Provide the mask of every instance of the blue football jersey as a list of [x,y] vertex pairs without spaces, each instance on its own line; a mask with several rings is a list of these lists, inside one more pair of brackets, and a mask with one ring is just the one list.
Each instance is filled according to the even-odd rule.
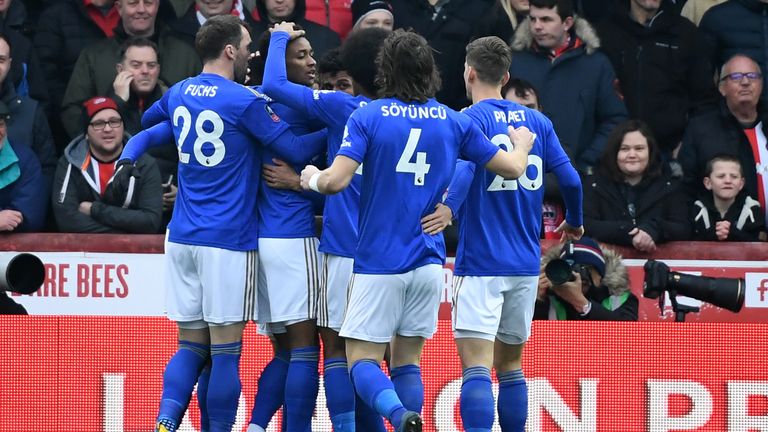
[[[351,113],[371,100],[364,96],[352,96],[343,92],[314,90],[287,80],[284,55],[289,36],[284,32],[274,32],[270,39],[269,55],[266,60],[263,86],[268,95],[281,103],[306,114],[309,119],[319,119],[327,128],[328,138],[327,145],[328,165],[333,161],[341,143],[345,125]],[[323,215],[323,227],[319,250],[326,253],[347,257],[354,257],[358,239],[358,219],[360,200],[361,177],[357,174],[345,190],[337,194],[326,197]],[[282,57],[274,53],[283,53]]]
[[528,157],[528,165],[524,174],[516,180],[507,180],[481,167],[460,164],[456,174],[472,176],[470,189],[458,215],[460,222],[455,274],[477,276],[531,276],[540,274],[540,230],[544,189],[544,174],[563,164],[570,162],[553,130],[551,122],[541,113],[506,100],[483,100],[462,111],[497,145],[507,151],[511,150],[511,144],[508,134],[508,124],[516,127],[525,126],[535,134],[536,138]]
[[257,190],[260,175],[261,159],[259,144],[269,145],[287,130],[287,126],[267,104],[264,98],[256,92],[218,75],[204,73],[177,83],[149,111],[153,119],[170,118],[179,153],[178,193],[169,227],[169,240],[178,243],[210,246],[233,250],[256,250],[258,243],[258,214],[256,210]]
[[[314,202],[309,195],[315,192],[300,192],[273,188],[268,185],[262,176],[259,182],[258,202],[259,222],[259,238],[302,238],[315,236],[314,209]],[[318,130],[324,127],[320,122],[311,120],[300,112],[280,103],[267,99],[269,105],[278,116],[289,125],[291,130],[297,135],[301,135]],[[262,153],[262,164],[274,165],[273,160],[282,158],[269,148],[263,148]],[[298,174],[305,167],[309,160],[298,163],[289,164]],[[317,138],[327,141],[327,136],[321,136]],[[257,92],[262,90],[257,87]]]
[[361,196],[359,241],[354,260],[354,272],[369,274],[394,274],[403,273],[424,265],[444,263],[444,248],[441,235],[429,235],[423,232],[420,219],[433,212],[450,182],[459,155],[483,167],[499,150],[489,141],[467,116],[452,110],[432,99],[424,103],[405,103],[395,99],[375,100],[354,112],[347,123],[347,130],[338,153],[363,164],[363,176]]

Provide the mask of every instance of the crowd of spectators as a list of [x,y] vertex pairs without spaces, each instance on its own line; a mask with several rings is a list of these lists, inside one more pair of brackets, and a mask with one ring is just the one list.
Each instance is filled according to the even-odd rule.
[[[350,32],[361,27],[412,28],[426,38],[434,50],[444,83],[437,99],[457,110],[468,105],[462,77],[466,43],[479,36],[496,35],[509,42],[514,51],[505,97],[542,112],[551,119],[562,145],[583,177],[586,234],[596,240],[651,251],[661,242],[679,240],[765,241],[768,147],[763,70],[768,66],[764,47],[768,42],[768,3],[756,0],[344,0],[4,0],[0,7],[0,231],[27,231],[160,233],[167,223],[175,200],[177,153],[174,143],[156,149],[138,164],[144,173],[133,197],[120,208],[101,203],[104,186],[126,139],[141,130],[141,115],[173,84],[200,71],[201,65],[193,46],[195,32],[211,15],[234,14],[250,24],[255,41],[273,22],[292,21],[304,28],[318,64],[317,88],[351,91],[351,83],[335,49]],[[549,234],[563,216],[556,181],[547,176],[542,237]]]

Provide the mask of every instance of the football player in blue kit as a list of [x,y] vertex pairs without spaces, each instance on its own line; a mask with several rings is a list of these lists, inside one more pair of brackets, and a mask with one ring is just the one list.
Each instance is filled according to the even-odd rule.
[[269,107],[264,97],[240,84],[244,81],[248,65],[250,37],[247,26],[236,17],[228,15],[210,18],[198,32],[194,43],[204,65],[202,74],[176,84],[144,114],[143,125],[146,129],[138,134],[126,145],[106,194],[113,201],[135,181],[133,162],[151,146],[161,145],[173,138],[179,150],[179,191],[165,246],[166,312],[179,328],[179,348],[166,367],[156,430],[173,432],[178,427],[198,376],[210,355],[212,366],[206,400],[211,432],[230,431],[234,422],[241,388],[239,373],[242,332],[246,322],[255,318],[258,264],[258,219],[255,188],[260,178],[260,146],[272,148],[290,162],[298,163],[321,151],[324,144],[314,135],[297,138]]
[[459,219],[459,240],[455,264],[452,308],[454,336],[463,369],[460,409],[464,430],[476,432],[490,432],[495,419],[490,370],[494,366],[499,383],[498,414],[503,432],[524,432],[527,413],[527,389],[521,366],[522,347],[530,335],[540,269],[540,234],[544,193],[543,180],[546,172],[555,172],[567,209],[565,221],[557,229],[565,238],[576,239],[582,236],[582,191],[579,176],[562,148],[551,123],[543,114],[502,98],[501,88],[509,78],[508,71],[512,55],[509,46],[497,37],[483,37],[467,45],[464,78],[468,96],[474,103],[464,111],[493,143],[507,150],[512,146],[506,132],[509,126],[527,128],[537,136],[528,157],[525,173],[515,180],[507,180],[467,161],[458,162],[445,203]]
[[346,339],[346,352],[355,389],[362,400],[389,420],[397,431],[422,431],[421,415],[404,407],[401,398],[423,388],[396,389],[379,367],[387,342],[392,341],[391,356],[393,369],[407,364],[417,368],[425,339],[431,337],[436,329],[445,255],[442,235],[430,235],[422,230],[420,219],[433,211],[450,182],[458,156],[466,158],[507,178],[518,178],[524,171],[534,136],[524,127],[509,130],[509,137],[516,147],[508,153],[489,141],[467,116],[456,112],[435,101],[434,94],[441,85],[431,49],[424,38],[412,32],[397,30],[386,39],[377,59],[380,98],[355,111],[349,119],[340,148],[330,167],[322,172],[313,166],[306,167],[301,174],[302,187],[327,194],[339,193],[349,185],[362,163],[363,168],[359,223],[359,239],[354,258],[354,270],[347,308],[340,334]]
[[[347,289],[352,273],[353,259],[358,239],[358,226],[360,175],[355,175],[348,189],[326,199],[323,215],[323,226],[319,250],[324,254],[317,317],[317,322],[323,342],[325,391],[330,415],[336,431],[353,431],[356,411],[358,427],[361,431],[384,431],[380,416],[362,406],[355,409],[355,394],[349,377],[344,342],[338,335],[346,307]],[[355,31],[347,39],[341,49],[342,62],[353,81],[355,96],[341,91],[318,91],[290,81],[286,71],[286,47],[291,40],[302,36],[304,31],[295,31],[292,23],[280,23],[273,28],[268,52],[262,88],[269,97],[305,115],[308,119],[321,121],[327,128],[328,135],[327,150],[328,164],[332,162],[340,147],[345,125],[351,113],[372,100],[376,94],[374,79],[376,71],[375,58],[384,39],[389,32],[378,28]],[[307,391],[305,386],[296,391]]]

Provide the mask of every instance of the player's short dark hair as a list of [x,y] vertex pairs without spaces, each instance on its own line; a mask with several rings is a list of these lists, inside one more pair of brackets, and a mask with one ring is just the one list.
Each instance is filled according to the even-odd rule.
[[564,20],[568,17],[573,17],[575,13],[572,0],[530,0],[529,4],[531,7],[542,8],[550,9],[557,8],[557,12],[561,19]]
[[441,79],[434,60],[432,49],[423,37],[412,31],[398,29],[386,38],[377,58],[378,73],[376,77],[380,97],[393,97],[405,102],[418,101],[422,103],[433,97],[440,88],[441,84]]
[[341,49],[338,47],[330,50],[323,55],[317,62],[317,70],[318,74],[338,74],[339,72],[346,71],[346,69],[341,59]]
[[661,175],[662,170],[661,155],[661,151],[649,126],[640,120],[630,119],[616,126],[607,138],[607,142],[605,150],[603,151],[601,165],[599,169],[603,174],[615,181],[620,182],[624,182],[624,175],[618,167],[617,156],[623,142],[625,136],[629,133],[637,131],[641,133],[647,140],[649,151],[649,156],[648,165],[643,175],[644,178],[653,178]]
[[[255,49],[258,54],[251,59],[250,68],[249,85],[256,85],[262,83],[265,70],[266,60],[269,51],[269,47],[271,39],[271,33],[269,29],[267,29],[259,36],[255,43]],[[297,24],[294,24],[294,30],[304,30],[304,28]],[[278,23],[274,23],[269,26],[270,29]],[[290,44],[292,40],[287,43]]]
[[709,177],[712,173],[715,162],[731,162],[736,163],[739,167],[740,176],[744,176],[743,168],[740,160],[735,156],[728,154],[723,153],[719,153],[713,157],[706,163],[704,173],[704,177]]
[[362,86],[369,95],[377,95],[376,79],[377,69],[377,56],[385,40],[392,32],[381,28],[366,28],[364,29],[358,29],[349,34],[349,35],[341,47],[341,62],[344,66],[347,72],[357,85]]
[[248,24],[233,15],[221,15],[209,18],[200,28],[197,32],[195,39],[195,48],[203,63],[217,59],[227,45],[232,45],[239,48],[242,38],[242,29],[250,30]]
[[512,56],[511,49],[504,41],[494,35],[477,39],[469,43],[466,47],[466,63],[470,66],[475,69],[478,79],[485,83],[494,85],[501,84],[510,66]]
[[159,51],[157,46],[154,42],[149,39],[145,37],[130,37],[121,44],[119,57],[121,61],[125,60],[125,56],[128,50],[133,47],[149,47],[153,49],[157,55]]
[[518,78],[512,78],[502,87],[501,94],[505,99],[508,92],[513,91],[515,95],[520,98],[524,98],[530,93],[536,97],[539,107],[541,107],[541,103],[538,92],[532,83],[529,82],[529,81]]

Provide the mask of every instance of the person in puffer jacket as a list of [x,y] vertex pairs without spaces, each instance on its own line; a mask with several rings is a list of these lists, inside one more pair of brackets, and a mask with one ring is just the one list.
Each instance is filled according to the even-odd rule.
[[[551,248],[543,255],[538,292],[534,314],[534,320],[590,320],[613,321],[638,321],[638,299],[630,290],[628,273],[620,255],[613,250],[601,247],[595,240],[583,236],[580,240]],[[546,275],[544,270],[547,264],[557,258],[584,266],[584,272],[573,272],[573,279],[560,285],[553,285]]]
[[162,189],[159,171],[153,157],[146,155],[140,158],[136,164],[139,174],[137,181],[126,193],[126,200],[121,206],[106,204],[102,199],[106,187],[114,172],[115,165],[129,136],[124,132],[123,121],[113,100],[105,97],[94,97],[84,103],[87,116],[85,131],[70,142],[59,161],[54,178],[52,201],[54,215],[60,231],[84,233],[139,233],[150,234],[157,233],[161,224],[162,202]]

